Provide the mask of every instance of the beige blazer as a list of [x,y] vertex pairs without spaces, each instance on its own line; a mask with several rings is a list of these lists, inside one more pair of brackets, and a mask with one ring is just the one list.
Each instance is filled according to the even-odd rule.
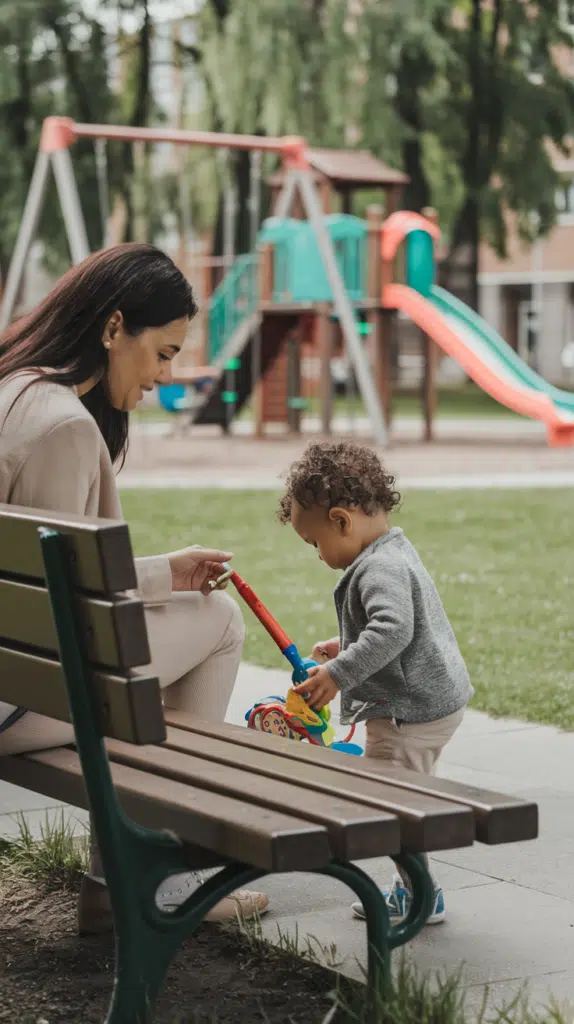
[[[77,396],[74,389],[55,383],[39,381],[33,371],[12,376],[0,382],[0,503],[114,519],[123,519],[112,462],[96,422]],[[162,555],[135,559],[139,594],[146,604],[163,604],[170,599],[172,591],[171,569],[167,557]],[[18,401],[7,416],[15,397]],[[31,379],[35,382],[24,391]]]

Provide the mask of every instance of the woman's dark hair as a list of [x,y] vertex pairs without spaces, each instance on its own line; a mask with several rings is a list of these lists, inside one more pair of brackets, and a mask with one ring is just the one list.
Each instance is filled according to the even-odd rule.
[[197,311],[190,285],[170,257],[150,244],[126,243],[93,254],[67,272],[48,296],[29,314],[15,321],[0,338],[0,381],[18,371],[36,369],[45,379],[67,385],[80,385],[93,378],[99,378],[99,383],[80,399],[96,420],[114,462],[126,453],[128,437],[128,412],[113,409],[108,396],[106,374],[108,355],[102,341],[107,321],[117,309],[122,313],[126,330],[135,337],[147,328],[159,327],[186,316],[190,320]]

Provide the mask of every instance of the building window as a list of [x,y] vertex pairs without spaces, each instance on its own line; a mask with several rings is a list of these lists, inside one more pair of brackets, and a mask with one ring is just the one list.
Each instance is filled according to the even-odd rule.
[[555,202],[556,210],[559,222],[570,221],[574,221],[574,177],[568,177],[563,179],[555,194]]

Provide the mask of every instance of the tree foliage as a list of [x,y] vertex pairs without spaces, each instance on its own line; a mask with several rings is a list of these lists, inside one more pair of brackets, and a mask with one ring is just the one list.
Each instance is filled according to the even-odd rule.
[[[435,205],[450,246],[450,267],[463,265],[473,293],[479,237],[485,238],[504,255],[509,211],[525,239],[553,227],[558,180],[551,153],[566,148],[573,129],[574,86],[568,70],[573,38],[561,23],[562,0],[368,0],[205,0],[187,6],[195,28],[194,40],[174,43],[174,57],[185,71],[193,104],[182,101],[181,119],[192,126],[254,134],[302,134],[312,145],[366,148],[410,175],[404,203],[414,209]],[[4,156],[0,170],[0,270],[5,270],[31,173],[43,117],[49,113],[66,113],[83,120],[155,124],[166,114],[154,104],[152,46],[156,11],[151,0],[100,0],[99,8],[88,0],[5,0],[0,6],[0,139]],[[137,171],[130,146],[110,147],[111,189],[125,204],[131,237],[135,179],[141,196],[154,194],[156,211],[149,230],[157,228],[183,188],[190,190],[193,222],[203,228],[216,221],[216,246],[221,247],[223,167],[213,152],[190,150],[178,185],[175,171],[156,182],[149,163]],[[101,232],[92,146],[75,146],[74,157],[91,243],[99,244]],[[238,192],[237,249],[249,246],[249,161],[246,154],[233,154],[229,168]],[[59,262],[67,252],[61,222],[52,193],[40,231],[50,260]],[[119,90],[110,87],[110,42],[113,35],[125,70]]]
[[[99,22],[86,16],[79,4],[65,0],[21,0],[2,4],[0,11],[0,143],[4,157],[0,166],[0,271],[5,272],[14,243],[37,151],[43,118],[51,114],[65,114],[80,120],[108,120],[112,107],[112,100],[107,81],[107,62],[103,32]],[[82,197],[90,242],[95,246],[101,242],[101,223],[98,205],[93,150],[89,143],[75,146],[74,156],[76,173]],[[40,236],[45,244],[47,262],[60,267],[66,254],[65,236],[54,187],[51,182],[40,227]]]
[[573,128],[574,88],[562,54],[572,52],[572,38],[560,23],[561,0],[488,0],[406,0],[402,5],[385,0],[365,0],[356,6],[337,0],[263,0],[255,6],[248,0],[230,0],[223,11],[206,0],[199,20],[198,67],[205,84],[207,117],[214,128],[238,131],[304,134],[311,144],[342,147],[356,144],[403,168],[410,177],[404,204],[416,210],[430,203],[437,207],[451,245],[451,263],[464,258],[469,276],[475,279],[479,237],[487,238],[502,256],[505,252],[508,210],[515,214],[521,235],[528,240],[535,230],[546,233],[554,223],[557,177],[547,143],[563,149]]

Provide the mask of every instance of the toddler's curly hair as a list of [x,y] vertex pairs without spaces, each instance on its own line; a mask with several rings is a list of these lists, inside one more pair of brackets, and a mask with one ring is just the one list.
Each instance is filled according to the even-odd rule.
[[280,500],[277,516],[280,522],[285,524],[291,521],[291,508],[293,500],[306,510],[317,505],[328,509],[338,506],[361,509],[366,515],[373,515],[380,511],[391,512],[400,504],[401,496],[395,488],[395,478],[386,472],[375,452],[364,446],[345,441],[341,442],[313,442],[308,445],[299,461],[293,463],[287,475],[285,492]]

